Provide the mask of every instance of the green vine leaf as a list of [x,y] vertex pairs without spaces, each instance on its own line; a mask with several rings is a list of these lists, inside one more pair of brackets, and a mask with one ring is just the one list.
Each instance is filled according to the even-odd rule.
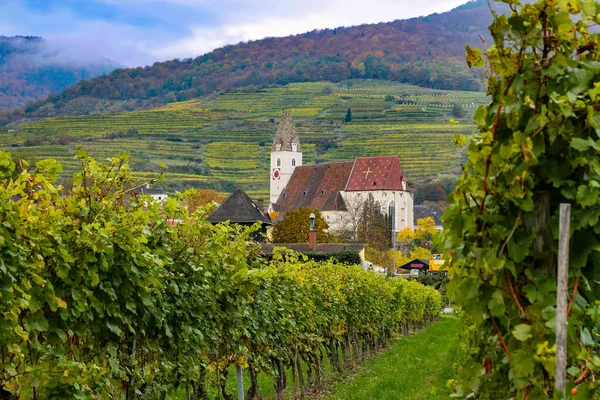
[[520,341],[525,341],[529,340],[532,336],[531,331],[531,326],[526,324],[520,324],[516,326],[515,327],[512,333],[515,338]]

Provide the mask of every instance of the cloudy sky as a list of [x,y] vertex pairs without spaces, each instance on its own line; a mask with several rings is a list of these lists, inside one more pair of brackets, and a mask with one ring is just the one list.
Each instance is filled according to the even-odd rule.
[[277,0],[0,0],[0,36],[32,35],[45,37],[51,45],[61,47],[78,59],[93,59],[99,57],[106,57],[126,66],[146,65],[166,59],[194,57],[226,44],[230,44],[272,36],[283,36],[318,29],[395,20],[447,11],[468,0]]

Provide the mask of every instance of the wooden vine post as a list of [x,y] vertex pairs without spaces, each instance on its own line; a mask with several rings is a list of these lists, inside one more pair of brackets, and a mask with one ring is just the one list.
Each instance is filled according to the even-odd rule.
[[244,400],[244,389],[242,368],[240,365],[236,365],[237,388],[238,396],[238,400]]
[[569,250],[571,204],[560,203],[559,230],[558,266],[557,283],[556,342],[556,368],[555,389],[564,397],[566,393],[566,359],[567,348],[566,338],[567,324],[568,284]]

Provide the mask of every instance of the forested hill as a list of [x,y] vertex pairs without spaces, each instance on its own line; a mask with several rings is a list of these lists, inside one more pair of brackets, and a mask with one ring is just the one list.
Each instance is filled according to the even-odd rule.
[[84,79],[92,78],[115,69],[117,65],[107,60],[98,60],[94,62],[81,62],[75,63],[73,59],[64,54],[59,49],[51,49],[43,39],[38,37],[25,37],[21,36],[11,37],[0,36],[0,110],[7,110],[23,106],[29,101],[46,98],[50,94],[59,91]]
[[464,44],[480,45],[480,35],[487,36],[487,27],[493,19],[486,0],[475,0],[446,13],[390,22],[322,30],[280,38],[270,38],[227,46],[193,59],[166,61],[143,68],[119,69],[105,76],[82,82],[42,101],[31,102],[21,110],[0,115],[0,124],[26,119],[63,115],[78,115],[99,112],[137,110],[161,104],[198,97],[215,91],[238,87],[248,87],[311,81],[328,81],[337,82],[351,78],[367,78],[392,80],[438,89],[476,90],[482,89],[479,77],[464,65]]

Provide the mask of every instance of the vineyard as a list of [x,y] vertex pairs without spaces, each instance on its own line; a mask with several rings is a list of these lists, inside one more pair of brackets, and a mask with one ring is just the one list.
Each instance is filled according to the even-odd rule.
[[[239,185],[252,196],[266,196],[268,191],[269,153],[277,122],[283,110],[289,110],[298,128],[303,145],[305,164],[349,160],[360,155],[398,155],[410,179],[414,181],[430,180],[439,174],[457,172],[463,157],[452,142],[455,133],[470,134],[472,129],[468,122],[477,105],[488,101],[484,93],[430,90],[393,82],[353,80],[335,84],[327,82],[295,83],[282,87],[212,94],[197,99],[169,104],[161,108],[145,111],[100,114],[87,116],[50,118],[9,128],[7,133],[1,135],[1,148],[32,161],[50,157],[55,158],[64,165],[63,177],[73,173],[79,164],[74,161],[75,150],[80,147],[98,159],[114,157],[125,151],[131,154],[131,167],[140,178],[159,170],[161,161],[167,166],[165,189],[173,191],[191,187],[212,188],[226,193]],[[452,107],[458,103],[464,112],[464,119],[452,117]],[[343,122],[348,109],[352,110],[352,121]],[[463,123],[449,124],[451,118]]]
[[[190,215],[171,198],[163,208],[136,197],[126,159],[115,158],[100,164],[80,150],[76,160],[84,167],[72,177],[73,186],[67,195],[54,183],[62,167],[53,160],[38,161],[36,167],[28,168],[12,159],[9,153],[0,152],[0,214],[4,220],[0,230],[0,294],[0,398],[54,399],[59,398],[164,398],[167,394],[186,389],[192,399],[206,399],[209,392],[219,391],[225,400],[234,398],[225,385],[231,367],[242,366],[251,376],[247,399],[259,398],[257,376],[271,376],[279,400],[290,390],[285,371],[291,369],[294,390],[304,395],[321,388],[327,375],[338,374],[387,345],[392,335],[426,324],[439,316],[440,293],[416,282],[399,279],[389,279],[356,266],[304,260],[291,253],[279,252],[270,260],[263,259],[249,238],[253,228],[226,225],[213,227],[200,212]],[[175,217],[183,223],[172,227],[166,221]]]

